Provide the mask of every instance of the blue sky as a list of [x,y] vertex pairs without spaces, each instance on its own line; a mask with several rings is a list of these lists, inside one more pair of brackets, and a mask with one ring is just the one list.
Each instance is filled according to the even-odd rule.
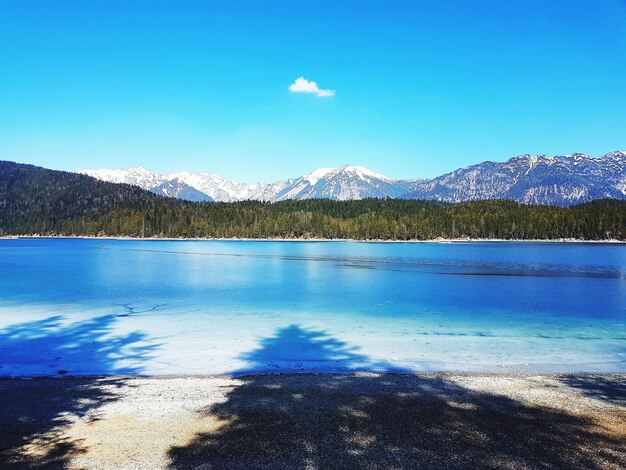
[[[177,170],[208,171],[243,181],[271,180],[296,176],[318,167],[359,164],[396,178],[430,177],[484,160],[503,160],[522,153],[564,154],[579,151],[595,155],[626,148],[626,2],[622,1],[380,1],[129,1],[0,0],[0,158],[60,169],[142,166],[161,172]],[[319,89],[334,91],[334,96],[291,92],[288,87],[300,76],[317,83]]]

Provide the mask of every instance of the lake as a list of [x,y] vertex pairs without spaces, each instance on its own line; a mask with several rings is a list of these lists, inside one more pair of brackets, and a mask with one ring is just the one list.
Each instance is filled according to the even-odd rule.
[[196,241],[62,239],[0,239],[0,376],[20,376],[97,374],[168,375],[311,371],[456,371],[505,373],[626,372],[626,245],[609,244],[506,242],[416,243],[312,242],[300,241]]

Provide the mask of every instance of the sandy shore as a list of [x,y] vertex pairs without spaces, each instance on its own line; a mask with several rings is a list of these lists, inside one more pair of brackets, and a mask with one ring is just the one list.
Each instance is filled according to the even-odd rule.
[[147,468],[242,468],[376,468],[626,468],[626,376],[523,376],[436,374],[412,375],[376,375],[294,374],[239,377],[131,378],[79,378],[19,380],[0,380],[0,468]]

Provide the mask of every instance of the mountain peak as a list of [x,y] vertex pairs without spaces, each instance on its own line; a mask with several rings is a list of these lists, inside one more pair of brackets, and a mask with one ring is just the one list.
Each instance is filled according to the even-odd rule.
[[302,177],[307,180],[311,186],[314,186],[319,180],[324,178],[328,175],[336,171],[338,168],[318,168],[312,172],[307,174]]
[[626,158],[626,150],[618,150],[606,154],[602,157],[607,158]]
[[150,191],[156,194],[176,198],[193,202],[213,202],[212,198],[206,194],[187,184],[186,182],[179,178],[175,178],[161,184]]
[[359,166],[347,164],[337,168],[321,168],[317,169],[312,172],[305,175],[304,177],[313,187],[319,181],[328,177],[342,174],[355,175],[363,179],[368,178],[381,179],[387,181],[392,181],[392,179],[363,166]]
[[344,165],[339,169],[346,172],[355,173],[359,175],[367,176],[369,177],[383,179],[391,181],[391,179],[386,176],[376,172],[364,166]]
[[276,194],[272,201],[278,201],[290,199],[318,199],[349,200],[369,198],[377,198],[400,197],[407,189],[407,183],[398,183],[387,177],[362,166],[344,165],[337,168],[320,168],[297,179]]

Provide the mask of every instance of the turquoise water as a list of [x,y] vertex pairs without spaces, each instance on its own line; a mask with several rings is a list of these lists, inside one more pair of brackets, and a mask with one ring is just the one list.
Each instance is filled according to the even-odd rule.
[[175,374],[346,370],[517,372],[626,372],[626,245],[613,244],[539,243],[408,243],[90,240],[70,239],[0,240],[0,375],[131,374]]

